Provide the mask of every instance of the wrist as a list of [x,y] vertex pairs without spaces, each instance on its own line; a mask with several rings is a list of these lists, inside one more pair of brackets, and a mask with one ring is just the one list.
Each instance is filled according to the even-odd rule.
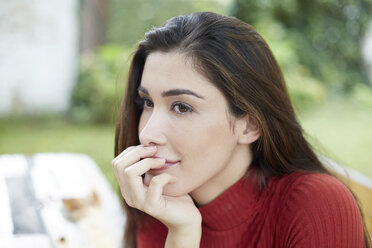
[[174,247],[181,248],[186,247],[184,248],[195,247],[199,247],[200,243],[201,236],[201,223],[199,224],[185,227],[175,228],[169,228],[165,247]]

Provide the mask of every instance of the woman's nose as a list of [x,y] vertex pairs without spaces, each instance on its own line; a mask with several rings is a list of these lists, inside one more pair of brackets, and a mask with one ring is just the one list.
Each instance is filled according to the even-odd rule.
[[166,137],[164,132],[165,126],[165,117],[160,113],[156,113],[154,110],[146,121],[146,118],[142,118],[140,119],[139,128],[139,139],[141,144],[146,146],[153,145],[162,145],[166,143]]

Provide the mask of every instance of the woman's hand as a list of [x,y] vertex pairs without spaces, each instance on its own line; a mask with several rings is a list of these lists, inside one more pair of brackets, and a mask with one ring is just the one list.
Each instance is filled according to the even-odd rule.
[[132,207],[140,210],[152,216],[160,221],[168,227],[168,231],[167,244],[172,245],[177,243],[186,245],[187,244],[198,247],[201,235],[201,215],[189,195],[185,195],[177,197],[162,195],[163,187],[168,184],[174,183],[176,179],[167,173],[163,173],[152,178],[148,188],[143,182],[142,175],[152,168],[161,168],[165,163],[165,159],[159,159],[149,158],[156,153],[157,149],[155,146],[147,147],[140,145],[129,147],[116,157],[112,162],[117,180],[118,180],[122,195],[127,204]]

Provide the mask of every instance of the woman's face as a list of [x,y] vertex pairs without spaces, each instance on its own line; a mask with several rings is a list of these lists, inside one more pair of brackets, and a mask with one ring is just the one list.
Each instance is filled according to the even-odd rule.
[[141,99],[139,103],[143,108],[139,124],[138,132],[140,143],[145,146],[157,145],[156,157],[164,158],[170,162],[168,167],[161,170],[150,170],[145,174],[144,183],[148,186],[152,177],[161,173],[168,173],[176,178],[175,182],[165,186],[163,193],[172,196],[178,196],[189,194],[200,204],[205,204],[212,200],[244,175],[251,160],[249,145],[239,143],[240,134],[246,123],[243,119],[235,119],[229,115],[227,101],[219,90],[204,77],[193,69],[190,60],[180,53],[176,52],[163,53],[159,52],[153,52],[147,57],[138,93]]

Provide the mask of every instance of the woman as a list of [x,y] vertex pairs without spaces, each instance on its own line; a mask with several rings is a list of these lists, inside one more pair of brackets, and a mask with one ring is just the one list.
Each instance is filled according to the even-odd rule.
[[116,129],[114,169],[124,199],[127,218],[125,237],[125,247],[369,247],[360,210],[351,192],[325,169],[304,138],[301,127],[297,121],[287,93],[282,73],[268,46],[260,35],[249,25],[234,18],[206,12],[172,18],[164,26],[151,30],[139,44],[132,61],[126,90]]

